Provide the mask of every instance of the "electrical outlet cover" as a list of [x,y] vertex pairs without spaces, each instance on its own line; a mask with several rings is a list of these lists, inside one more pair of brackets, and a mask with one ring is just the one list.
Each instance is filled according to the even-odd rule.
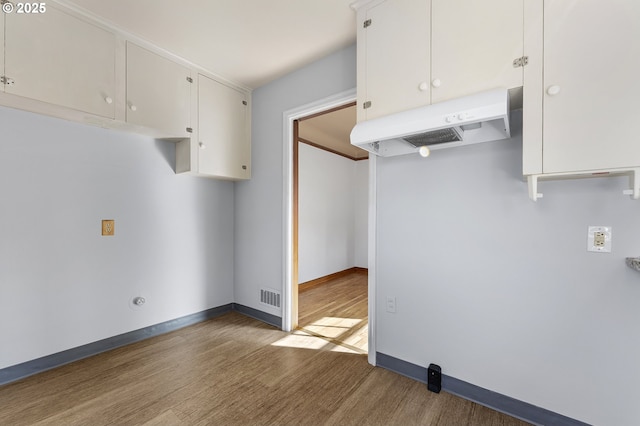
[[113,220],[102,220],[102,236],[112,236],[114,235],[115,227],[115,221]]
[[386,300],[386,311],[390,313],[395,313],[396,311],[396,298],[394,297],[387,297]]
[[593,252],[611,252],[612,242],[612,228],[605,226],[588,226],[587,250]]

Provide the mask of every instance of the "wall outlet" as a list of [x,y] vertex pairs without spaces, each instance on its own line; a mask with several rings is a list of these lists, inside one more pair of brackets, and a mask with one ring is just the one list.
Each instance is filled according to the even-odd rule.
[[612,231],[611,227],[601,226],[588,226],[587,250],[593,252],[611,252],[612,235]]
[[386,300],[386,311],[390,313],[395,313],[396,311],[396,298],[394,297],[387,297]]
[[102,236],[113,236],[115,231],[115,221],[113,220],[102,220]]

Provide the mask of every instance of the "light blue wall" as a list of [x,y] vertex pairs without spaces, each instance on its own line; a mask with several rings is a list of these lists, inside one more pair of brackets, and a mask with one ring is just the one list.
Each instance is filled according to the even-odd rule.
[[304,143],[299,143],[299,162],[298,247],[298,280],[299,284],[355,267],[355,229],[356,193],[367,191],[366,181],[361,188],[356,187],[356,161],[335,154]]
[[[535,203],[528,199],[527,186],[521,176],[522,140],[519,136],[510,140],[437,151],[425,160],[417,155],[377,159],[377,351],[425,367],[431,362],[441,365],[442,373],[585,422],[602,425],[639,425],[640,417],[637,407],[640,377],[640,274],[625,266],[624,257],[640,255],[640,203],[621,194],[628,183],[626,178],[606,178],[544,182],[539,186],[545,197]],[[588,225],[604,225],[613,227],[613,251],[608,254],[586,252]],[[397,297],[397,314],[385,312],[385,297]]]
[[354,204],[355,208],[354,215],[354,238],[355,242],[354,257],[355,267],[368,268],[368,225],[369,175],[369,160],[361,160],[355,162],[355,188],[357,188],[354,195]]
[[265,287],[281,290],[284,284],[283,257],[284,252],[283,225],[284,207],[283,112],[355,88],[356,84],[356,51],[354,45],[326,57],[269,84],[255,90],[252,95],[252,180],[236,183],[236,234],[235,301],[243,305],[281,316],[282,311],[259,304],[259,288]]
[[[174,144],[133,134],[97,128],[0,107],[0,343],[0,369],[15,364],[210,308],[233,302],[233,219],[234,188],[232,183],[174,174]],[[115,237],[100,237],[101,219],[115,219]],[[141,309],[133,309],[129,303],[138,294],[148,301]]]

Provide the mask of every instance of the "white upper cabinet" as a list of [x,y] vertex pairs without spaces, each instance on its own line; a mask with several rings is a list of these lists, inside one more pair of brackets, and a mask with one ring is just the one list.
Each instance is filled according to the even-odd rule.
[[250,140],[248,129],[248,104],[245,93],[236,90],[209,78],[199,75],[198,141],[199,146],[201,146],[198,165],[199,173],[214,176],[225,177],[231,179],[250,179]]
[[544,4],[544,57],[543,86],[537,88],[543,91],[543,126],[542,173],[549,173],[635,167],[640,166],[640,148],[634,128],[640,116],[640,80],[638,76],[640,68],[640,0],[611,0],[604,3],[597,0],[566,1],[546,0]]
[[429,72],[430,44],[430,26],[429,11],[431,0],[387,0],[359,14],[357,34],[358,48],[358,98],[357,115],[358,121],[367,120],[430,103]]
[[450,99],[500,87],[510,89],[523,86],[523,67],[514,65],[514,60],[523,57],[523,26],[524,0],[388,0],[370,2],[358,11],[358,122]]
[[181,141],[178,145],[176,153],[177,173],[188,172],[199,175],[234,180],[250,179],[251,175],[251,161],[249,119],[249,106],[247,93],[235,89],[205,76],[198,74],[198,113],[197,130],[195,136],[190,140]]
[[509,89],[523,86],[523,66],[513,66],[514,60],[523,56],[523,0],[491,0],[487,1],[463,0],[432,0],[431,41],[431,103],[434,103],[500,87]]
[[[2,79],[0,82],[0,93],[4,92],[4,86],[5,88],[4,79],[4,69],[5,71],[4,62],[4,51],[0,52],[0,79]],[[5,32],[4,27],[5,29],[5,18],[0,16],[0,46],[5,46],[4,40]]]
[[13,13],[4,15],[5,22],[4,41],[4,76],[8,84],[3,85],[6,93],[58,105],[112,119],[115,118],[116,78],[115,74],[116,38],[114,34],[64,12],[47,3],[45,13],[25,14]]
[[126,50],[126,122],[159,131],[159,137],[168,138],[179,138],[190,137],[191,121],[191,70],[186,67],[127,41]]
[[629,175],[631,189],[623,191],[635,199],[640,199],[640,145],[636,142],[633,126],[640,115],[640,105],[637,100],[640,93],[640,81],[637,76],[640,65],[640,2],[633,0],[613,0],[605,3],[595,0],[541,0],[525,4],[525,46],[530,57],[529,64],[525,67],[523,107],[523,174],[527,176],[530,198],[534,201],[543,196],[538,191],[538,181],[558,178],[594,176]]
[[19,3],[26,8],[37,8],[39,13],[16,13],[4,13],[0,20],[0,105],[16,108],[98,126],[132,131],[161,139],[176,141],[176,173],[187,172],[202,176],[234,180],[251,179],[250,90],[237,88],[232,84],[223,84],[184,65],[179,58],[173,60],[167,55],[157,54],[162,50],[141,42],[147,49],[131,42],[136,38],[64,5],[46,3]]

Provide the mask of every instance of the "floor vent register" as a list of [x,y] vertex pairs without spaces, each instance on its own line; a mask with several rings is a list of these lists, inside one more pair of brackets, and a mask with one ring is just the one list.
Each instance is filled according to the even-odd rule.
[[271,289],[260,289],[260,302],[263,304],[279,308],[281,307],[281,293]]

